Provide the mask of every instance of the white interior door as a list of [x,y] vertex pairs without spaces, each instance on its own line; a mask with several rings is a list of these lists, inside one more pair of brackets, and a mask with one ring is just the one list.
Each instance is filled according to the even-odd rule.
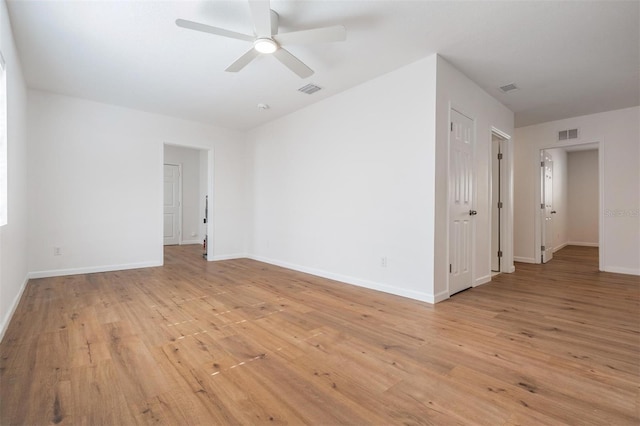
[[553,215],[556,211],[553,211],[553,160],[551,155],[546,151],[542,151],[541,176],[542,182],[541,186],[542,190],[541,199],[542,218],[541,259],[542,263],[545,263],[552,259],[553,253]]
[[180,243],[180,177],[180,166],[172,164],[164,164],[164,245],[176,245]]
[[477,213],[473,210],[474,190],[474,168],[473,153],[474,149],[473,130],[473,120],[451,109],[449,176],[449,201],[450,205],[449,232],[449,295],[453,294],[472,286],[473,275],[472,270],[473,232],[473,218]]

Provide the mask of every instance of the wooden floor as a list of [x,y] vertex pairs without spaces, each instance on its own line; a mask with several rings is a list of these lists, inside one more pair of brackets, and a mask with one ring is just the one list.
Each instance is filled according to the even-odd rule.
[[31,280],[0,346],[0,424],[134,425],[139,424],[201,425],[226,424],[368,424],[603,425],[639,424],[640,312],[640,278],[597,272],[597,249],[567,246],[547,265],[517,264],[517,273],[498,276],[493,282],[461,293],[435,306],[342,284],[249,260],[234,260],[209,263],[202,260],[197,246],[167,247],[165,267]]

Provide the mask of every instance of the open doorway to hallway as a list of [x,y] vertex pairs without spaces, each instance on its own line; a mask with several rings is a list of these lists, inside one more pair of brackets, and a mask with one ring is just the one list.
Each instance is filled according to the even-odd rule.
[[207,209],[208,181],[208,151],[199,149],[165,144],[163,164],[164,171],[163,194],[163,215],[164,219],[163,234],[164,245],[203,245],[202,252],[206,250],[204,243],[207,237],[207,225],[205,218]]
[[539,263],[546,263],[555,257],[555,253],[568,246],[575,247],[590,247],[589,253],[595,253],[596,262],[599,258],[598,251],[600,244],[600,193],[599,158],[598,143],[540,150],[540,197],[539,212],[540,234],[540,250]]

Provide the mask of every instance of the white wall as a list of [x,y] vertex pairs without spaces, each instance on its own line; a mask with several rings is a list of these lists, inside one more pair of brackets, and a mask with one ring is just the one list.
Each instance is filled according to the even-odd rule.
[[[213,176],[215,198],[213,216],[215,232],[213,254],[222,257],[240,255],[244,252],[242,245],[245,218],[243,193],[245,172],[244,141],[240,133],[202,124],[95,102],[29,90],[28,119],[30,130],[28,137],[29,195],[29,234],[30,270],[33,276],[45,276],[159,265],[163,263],[162,218],[162,181],[163,147],[165,143],[213,150],[214,165]],[[53,256],[53,247],[61,247],[62,256]]]
[[567,152],[563,149],[558,148],[545,150],[552,155],[553,163],[552,210],[557,212],[553,216],[553,241],[552,243],[554,252],[566,246],[569,239],[568,235],[567,220],[569,212],[568,195],[569,169],[568,171]]
[[568,239],[570,244],[579,245],[597,246],[599,240],[598,236],[599,206],[599,185],[598,172],[599,162],[597,149],[581,151],[569,152],[567,156],[569,173],[568,180],[568,208],[570,220],[568,230]]
[[[253,214],[249,253],[254,258],[354,284],[433,302],[434,126],[436,56],[432,56],[370,81],[251,131],[248,135],[252,186],[248,201]],[[386,268],[381,264],[386,257]]]
[[[448,145],[450,114],[451,107],[473,119],[475,127],[476,209],[478,213],[475,220],[474,286],[491,280],[491,143],[493,127],[509,135],[513,134],[514,115],[510,110],[493,98],[442,58],[438,57],[437,66],[436,158],[435,165],[436,176],[435,245],[434,269],[435,295],[436,300],[443,300],[449,296],[448,285],[448,176]],[[503,248],[504,255],[502,261],[506,263],[506,271],[512,268],[512,253],[511,242],[508,237]],[[508,229],[507,235],[512,234],[512,207],[508,202],[503,213]],[[510,161],[511,152],[510,143],[506,142],[506,162]],[[509,180],[504,185],[505,194],[510,194],[511,188]]]
[[[200,244],[204,235],[200,224],[204,215],[203,210],[201,213],[201,195],[203,191],[200,187],[201,173],[200,169],[201,163],[200,159],[202,151],[178,146],[165,145],[164,150],[164,164],[177,164],[181,165],[182,175],[182,205],[181,244]],[[203,184],[206,185],[206,179]],[[206,195],[206,187],[204,192]]]
[[27,164],[26,87],[14,42],[5,2],[0,0],[0,49],[6,61],[7,77],[7,120],[8,182],[8,224],[0,228],[0,341],[5,332],[12,314],[16,307],[27,280],[28,267],[27,262]]
[[[640,107],[629,108],[545,123],[516,129],[514,161],[516,199],[515,214],[515,255],[522,259],[535,261],[539,244],[537,233],[538,228],[535,205],[540,200],[536,196],[536,185],[539,149],[544,148],[599,142],[600,171],[603,182],[603,201],[600,207],[602,219],[600,237],[600,261],[602,270],[640,275],[640,219],[638,215],[640,208],[640,130],[638,124],[640,117]],[[557,142],[557,131],[572,128],[579,128],[579,139],[566,142]]]

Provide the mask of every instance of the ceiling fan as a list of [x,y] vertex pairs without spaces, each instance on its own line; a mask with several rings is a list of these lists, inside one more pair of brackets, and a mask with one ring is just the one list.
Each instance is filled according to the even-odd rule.
[[340,25],[278,34],[278,14],[270,8],[269,0],[249,0],[251,12],[255,29],[255,35],[248,35],[183,19],[177,19],[176,24],[180,27],[230,38],[248,41],[253,43],[253,47],[224,70],[230,72],[238,72],[261,54],[271,54],[293,72],[303,79],[312,75],[314,71],[283,47],[289,45],[344,41],[346,37],[346,28]]

